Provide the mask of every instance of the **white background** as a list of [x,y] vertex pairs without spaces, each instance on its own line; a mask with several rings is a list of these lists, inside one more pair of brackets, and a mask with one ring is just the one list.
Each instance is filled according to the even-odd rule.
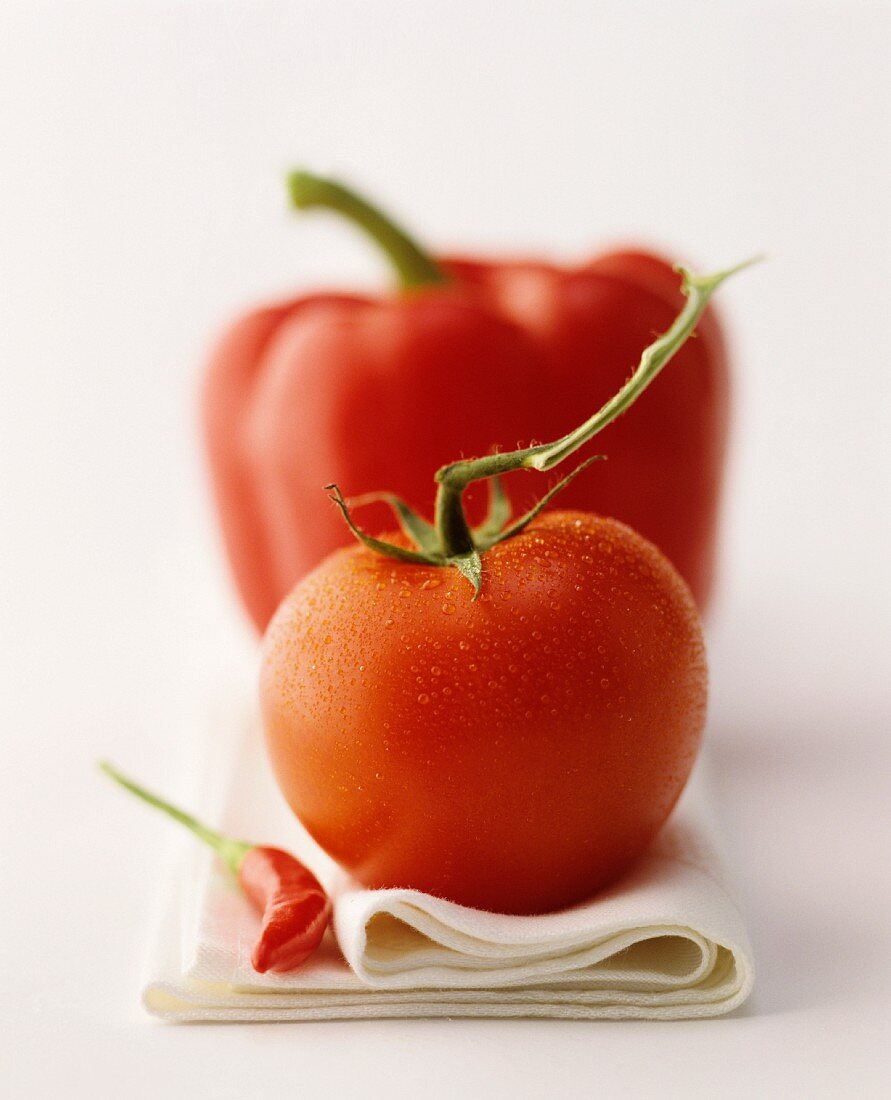
[[[891,9],[887,3],[612,3],[462,2],[122,3],[4,4],[0,16],[0,454],[2,470],[0,545],[0,816],[0,1067],[7,1096],[117,1096],[402,1095],[809,1096],[888,1095],[891,990],[889,564],[889,81]],[[722,592],[709,626],[714,684],[711,726],[727,838],[757,953],[759,986],[750,1006],[730,1019],[665,1025],[455,1022],[163,1027],[142,1014],[136,994],[149,912],[160,886],[167,827],[99,781],[92,761],[104,754],[172,793],[187,796],[191,718],[208,692],[251,659],[212,528],[195,428],[195,388],[205,348],[222,323],[243,306],[321,281],[382,286],[387,272],[364,244],[332,220],[288,215],[281,175],[299,164],[341,172],[383,198],[434,244],[539,249],[571,259],[614,239],[640,238],[712,268],[764,249],[771,259],[720,291],[735,346],[736,410]]]

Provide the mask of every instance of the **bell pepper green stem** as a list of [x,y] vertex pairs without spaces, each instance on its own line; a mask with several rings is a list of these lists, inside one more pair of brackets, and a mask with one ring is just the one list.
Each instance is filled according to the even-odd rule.
[[413,289],[447,282],[445,274],[427,253],[401,228],[388,216],[349,188],[335,180],[318,176],[302,170],[292,172],[288,177],[288,188],[292,203],[299,210],[322,208],[336,212],[354,223],[376,242],[388,257],[398,276],[402,289]]
[[453,463],[441,468],[435,476],[438,486],[435,510],[435,523],[446,555],[467,553],[468,540],[472,547],[472,538],[464,512],[462,500],[464,491],[471,483],[521,469],[550,470],[576,451],[629,408],[652,382],[692,334],[712,294],[728,277],[757,261],[753,259],[735,267],[706,276],[696,276],[683,267],[676,268],[683,276],[682,290],[686,298],[684,306],[669,329],[644,350],[638,366],[623,387],[584,423],[555,442]]
[[233,873],[237,875],[244,856],[254,845],[228,837],[208,827],[192,816],[131,780],[106,761],[100,761],[99,768],[117,783],[147,803],[160,810],[186,827],[217,852]]

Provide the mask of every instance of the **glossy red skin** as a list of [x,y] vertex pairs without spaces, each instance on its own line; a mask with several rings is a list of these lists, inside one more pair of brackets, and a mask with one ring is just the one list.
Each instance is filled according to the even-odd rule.
[[413,887],[471,906],[514,914],[548,911],[585,899],[619,876],[646,848],[676,803],[695,759],[705,718],[707,674],[698,612],[682,579],[657,549],[625,525],[588,514],[553,512],[485,555],[483,595],[473,603],[469,583],[453,570],[402,564],[357,546],[331,555],[295,588],[279,609],[264,639],[260,698],[268,751],[279,784],[292,810],[326,851],[368,887]]
[[252,965],[257,972],[286,972],[296,968],[309,958],[320,944],[331,917],[331,903],[322,886],[309,870],[293,856],[280,849],[259,846],[248,850],[239,867],[238,878],[242,890],[262,916],[261,933],[252,955]]
[[[334,294],[310,296],[250,314],[231,327],[212,356],[203,397],[205,435],[224,540],[243,602],[259,630],[266,626],[276,606],[298,579],[350,538],[337,511],[322,500],[322,486],[334,480],[348,496],[379,490],[395,491],[428,516],[432,512],[434,470],[454,458],[488,453],[496,443],[505,449],[568,432],[618,389],[655,335],[667,329],[681,305],[679,278],[662,260],[644,253],[615,252],[573,270],[533,261],[493,263],[445,259],[453,281],[449,286],[377,299]],[[576,481],[560,504],[617,516],[657,543],[685,577],[701,607],[711,591],[727,421],[728,382],[721,330],[709,309],[692,339],[639,403],[610,429],[603,445],[611,464]],[[528,505],[542,487],[515,473],[508,481],[517,507]],[[361,522],[375,533],[393,524],[382,504],[363,510]],[[471,501],[471,516],[478,519],[480,502]]]

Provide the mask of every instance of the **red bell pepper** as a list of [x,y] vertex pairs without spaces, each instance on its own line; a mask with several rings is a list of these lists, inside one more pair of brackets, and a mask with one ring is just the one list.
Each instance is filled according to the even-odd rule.
[[[328,553],[350,541],[337,511],[322,500],[322,487],[335,481],[352,495],[383,485],[426,515],[432,511],[432,472],[455,456],[456,439],[467,457],[528,443],[531,427],[553,439],[577,423],[579,411],[599,406],[620,386],[654,335],[667,329],[681,305],[680,278],[664,260],[645,252],[616,250],[573,269],[535,260],[488,261],[454,258],[434,261],[386,217],[341,185],[297,172],[289,180],[295,206],[332,208],[364,228],[390,256],[401,282],[399,292],[382,297],[333,293],[311,294],[252,312],[234,324],[212,354],[204,392],[205,435],[224,538],[241,596],[256,626],[262,630],[289,589]],[[684,576],[701,608],[712,588],[717,520],[728,419],[728,377],[721,329],[709,306],[693,339],[679,352],[677,367],[653,385],[650,399],[633,408],[614,428],[609,443],[609,477],[593,470],[561,494],[560,508],[592,511],[624,520],[658,545]],[[507,479],[507,491],[519,507],[535,489],[515,473]],[[363,516],[363,527],[375,533],[393,527],[390,513]]]

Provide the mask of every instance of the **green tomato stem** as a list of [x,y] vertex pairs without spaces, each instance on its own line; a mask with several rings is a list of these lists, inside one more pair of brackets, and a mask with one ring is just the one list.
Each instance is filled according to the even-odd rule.
[[447,282],[445,274],[427,253],[401,228],[387,215],[350,189],[334,180],[317,176],[305,171],[294,171],[288,177],[288,188],[292,203],[299,210],[322,208],[336,212],[354,223],[376,242],[388,257],[399,278],[401,287],[406,290],[431,285],[440,285]]
[[435,503],[434,526],[438,536],[438,540],[445,556],[454,557],[466,555],[475,549],[473,535],[463,507],[463,493],[466,486],[443,482],[438,485]]
[[106,761],[100,761],[99,768],[117,783],[147,803],[160,810],[186,827],[217,852],[236,876],[246,854],[254,845],[225,836],[211,829],[195,818],[126,777]]
[[622,388],[584,423],[555,442],[453,463],[440,469],[435,476],[438,486],[435,510],[435,522],[445,557],[463,554],[474,544],[463,509],[463,493],[471,483],[522,469],[549,470],[571,455],[629,408],[652,382],[691,335],[712,294],[728,277],[757,261],[750,260],[733,268],[705,276],[696,276],[681,266],[676,269],[683,275],[682,290],[687,300],[670,328],[644,350],[637,368]]

